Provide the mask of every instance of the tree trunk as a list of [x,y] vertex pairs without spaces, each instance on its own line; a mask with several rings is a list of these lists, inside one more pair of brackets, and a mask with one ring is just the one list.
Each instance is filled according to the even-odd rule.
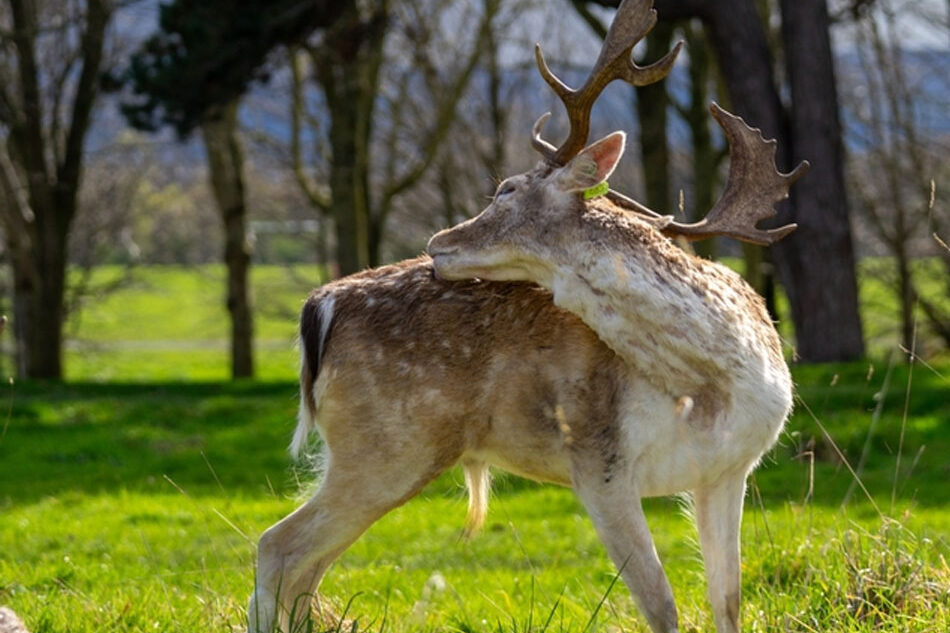
[[[340,82],[347,85],[328,90],[328,100],[333,123],[330,130],[330,142],[332,153],[332,160],[330,168],[330,187],[333,193],[330,210],[335,225],[337,263],[340,275],[348,275],[370,266],[368,177],[366,164],[368,159],[368,140],[363,133],[366,123],[361,123],[354,100],[358,95],[358,81],[345,75]],[[333,99],[329,98],[332,91]]]
[[[671,213],[670,154],[667,130],[669,101],[665,81],[636,87],[637,109],[640,125],[640,140],[641,162],[645,185],[646,205],[660,213]],[[651,63],[669,53],[674,26],[671,22],[658,23],[647,36],[645,58],[647,63]]]
[[899,299],[901,319],[901,343],[905,350],[914,350],[916,326],[914,306],[916,302],[916,296],[911,269],[911,263],[906,241],[902,241],[898,246],[895,253],[897,259],[898,279],[897,290],[899,294]]
[[[77,208],[77,196],[80,183],[84,141],[98,90],[106,29],[111,14],[109,5],[103,0],[87,0],[77,55],[81,67],[67,94],[56,94],[51,98],[62,107],[52,115],[68,112],[72,115],[60,138],[55,138],[43,127],[49,123],[43,99],[44,91],[39,64],[44,60],[36,54],[35,41],[40,30],[35,9],[23,0],[11,0],[12,38],[15,45],[15,77],[4,77],[0,96],[9,107],[0,111],[0,120],[9,130],[2,167],[3,192],[8,199],[1,209],[14,264],[14,329],[17,336],[19,374],[26,378],[61,379],[63,373],[62,358],[63,328],[67,257],[67,236]],[[9,89],[19,91],[14,99],[8,93]],[[50,165],[49,156],[56,156],[56,165]],[[11,193],[15,189],[27,195]]]
[[498,174],[506,168],[506,154],[505,141],[509,114],[507,104],[503,102],[502,90],[503,74],[500,62],[501,48],[494,28],[489,28],[487,34],[487,59],[489,78],[489,119],[492,125],[491,130],[492,148],[484,162],[490,173]]
[[37,212],[38,244],[34,252],[35,268],[43,273],[35,279],[31,300],[27,301],[28,321],[25,325],[27,359],[25,368],[27,377],[39,379],[61,379],[63,375],[62,355],[63,345],[64,298],[66,282],[67,248],[68,225],[64,226],[56,216],[56,210]]
[[351,274],[377,263],[379,258],[379,245],[382,227],[371,227],[371,203],[369,178],[372,120],[378,86],[378,73],[382,58],[382,49],[387,18],[387,2],[382,2],[374,7],[372,15],[364,21],[355,0],[348,0],[348,6],[336,25],[328,32],[324,43],[313,51],[317,77],[324,91],[332,123],[329,127],[329,137],[332,155],[330,169],[330,188],[332,192],[330,211],[336,230],[338,271],[340,275]]
[[783,41],[792,103],[788,143],[789,165],[805,159],[812,162],[811,172],[790,192],[799,229],[775,246],[776,261],[786,286],[794,317],[799,356],[805,361],[818,362],[853,360],[864,354],[862,328],[858,310],[856,274],[843,172],[844,156],[829,31],[826,0],[781,0]]
[[233,378],[245,378],[254,376],[253,347],[253,318],[248,283],[251,255],[246,233],[246,206],[243,170],[243,158],[237,134],[237,102],[224,106],[220,118],[207,119],[201,126],[205,144],[211,185],[224,225],[225,233],[225,250],[224,257],[228,273],[227,306],[231,321],[231,372]]
[[13,280],[13,287],[12,300],[13,306],[12,325],[14,341],[14,360],[16,368],[16,375],[23,377],[29,376],[29,354],[31,334],[28,324],[32,321],[31,317],[35,282],[35,276],[14,261],[12,266]]
[[661,20],[697,16],[706,22],[731,100],[730,108],[779,144],[778,167],[785,171],[802,159],[812,160],[813,168],[792,190],[790,203],[779,205],[778,223],[796,221],[800,228],[773,247],[772,253],[792,307],[799,359],[816,362],[856,359],[864,354],[862,330],[858,311],[855,268],[842,169],[843,156],[828,27],[829,23],[824,0],[782,0],[784,45],[792,100],[791,118],[787,119],[776,89],[767,39],[753,0],[658,0],[656,4]]
[[[760,128],[764,136],[778,140],[780,151],[776,157],[777,167],[787,171],[789,162],[783,153],[787,149],[785,114],[778,94],[771,64],[772,57],[761,18],[752,0],[658,0],[657,5],[659,17],[663,20],[697,17],[703,21],[705,39],[715,52],[717,65],[726,89],[728,102],[725,106],[751,125]],[[763,267],[765,256],[760,247],[744,244],[743,249],[746,265],[746,278],[774,310],[774,284],[769,278],[769,271]],[[783,223],[791,221],[792,210],[789,203],[778,204],[779,220]],[[794,278],[784,277],[786,286],[794,286]],[[708,122],[707,104],[699,104]],[[797,314],[792,314],[798,332]],[[701,195],[710,194],[707,188]]]
[[66,260],[68,223],[64,226],[65,218],[72,216],[69,196],[61,198],[58,206],[47,184],[35,183],[30,192],[31,202],[28,209],[29,221],[15,224],[9,214],[21,212],[6,205],[4,211],[7,230],[7,245],[10,253],[13,278],[13,328],[16,341],[17,372],[21,377],[41,379],[58,379],[62,377],[62,334],[66,272]]
[[15,168],[6,153],[6,147],[0,145],[0,219],[3,223],[12,276],[11,290],[13,313],[12,326],[14,342],[14,361],[17,376],[28,376],[28,339],[31,335],[27,325],[33,322],[31,316],[38,276],[33,256],[32,245],[35,240],[35,225],[34,216],[28,200],[20,185]]
[[[693,169],[694,185],[693,202],[686,207],[694,209],[688,220],[692,222],[699,221],[712,207],[715,201],[714,192],[718,182],[718,172],[722,154],[714,145],[710,129],[708,85],[712,74],[712,65],[702,26],[690,23],[683,26],[689,52],[690,102],[686,107],[684,117],[690,129],[693,149]],[[711,239],[698,242],[694,245],[695,252],[702,257],[716,258],[716,239]]]

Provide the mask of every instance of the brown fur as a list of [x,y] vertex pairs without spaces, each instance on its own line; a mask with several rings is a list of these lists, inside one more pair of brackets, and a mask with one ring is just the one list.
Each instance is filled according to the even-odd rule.
[[[327,397],[357,407],[353,424],[360,424],[359,402],[368,391],[378,389],[383,400],[412,414],[417,404],[411,400],[426,389],[439,389],[439,403],[453,422],[440,425],[433,430],[444,454],[458,454],[462,450],[478,450],[491,441],[492,419],[483,415],[488,400],[500,400],[519,408],[519,414],[532,421],[531,433],[543,438],[559,435],[554,407],[564,406],[578,440],[588,445],[609,432],[591,425],[605,425],[617,415],[612,411],[618,360],[576,317],[553,306],[549,293],[531,283],[453,282],[437,279],[427,257],[369,271],[323,286],[309,297],[303,315],[317,314],[320,302],[334,297],[333,321],[329,328],[321,363],[312,374],[303,396],[311,394],[319,372],[333,371],[337,378],[331,380]],[[302,327],[302,346],[309,351],[318,347],[314,340],[320,328]],[[331,447],[334,429],[323,430]],[[564,355],[572,357],[566,377]],[[368,435],[381,433],[378,429],[365,428]],[[330,395],[342,388],[354,393]],[[308,351],[308,359],[317,357]]]
[[468,529],[475,530],[484,519],[488,493],[488,462],[532,479],[570,485],[572,463],[587,463],[607,482],[627,466],[622,457],[618,406],[629,383],[627,366],[575,316],[554,306],[549,292],[533,284],[441,280],[435,276],[430,258],[424,257],[350,276],[318,288],[308,299],[301,314],[301,435],[315,426],[322,438],[328,468],[316,497],[261,536],[256,593],[250,609],[252,630],[266,629],[273,616],[288,626],[289,600],[312,592],[331,560],[379,516],[406,501],[446,469],[461,461],[470,493]]

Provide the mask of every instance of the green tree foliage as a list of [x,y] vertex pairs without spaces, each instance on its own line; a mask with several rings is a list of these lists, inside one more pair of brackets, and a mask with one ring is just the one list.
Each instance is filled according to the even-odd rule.
[[326,183],[321,183],[320,208],[334,223],[338,271],[344,275],[379,263],[379,251],[387,215],[394,199],[416,185],[432,163],[455,118],[456,109],[483,51],[487,50],[493,21],[502,0],[482,0],[470,50],[460,55],[439,55],[453,61],[449,80],[440,80],[431,111],[417,138],[417,150],[398,172],[385,174],[387,183],[373,182],[374,164],[371,147],[379,116],[380,70],[387,61],[385,44],[395,26],[415,33],[406,52],[418,66],[418,51],[425,49],[424,28],[413,29],[419,22],[401,23],[399,10],[410,7],[409,16],[422,16],[431,23],[454,3],[417,0],[361,2],[354,0],[306,3],[276,2],[225,3],[178,0],[161,8],[160,30],[141,47],[125,72],[112,77],[115,83],[132,87],[123,111],[131,124],[147,130],[172,125],[182,136],[206,119],[215,118],[257,78],[265,78],[268,52],[281,45],[303,50],[311,63],[308,80],[321,89],[326,109],[327,137],[330,152]]
[[265,64],[268,54],[278,45],[287,45],[302,41],[317,29],[328,26],[340,18],[349,3],[332,0],[249,0],[236,4],[228,0],[177,0],[160,6],[159,28],[131,58],[128,68],[111,76],[112,87],[130,84],[132,94],[122,108],[129,122],[139,129],[154,131],[165,125],[172,125],[180,135],[185,135],[196,127],[212,107],[230,103],[244,93],[253,80],[266,78]]
[[231,318],[232,369],[235,377],[253,376],[252,334],[253,330],[247,281],[250,252],[246,235],[246,205],[242,157],[237,137],[237,103],[251,81],[266,78],[265,64],[268,53],[279,44],[291,44],[305,38],[316,29],[337,21],[346,3],[328,1],[306,2],[246,2],[237,7],[231,2],[217,1],[180,0],[160,7],[159,28],[132,57],[124,74],[112,77],[117,85],[131,83],[132,95],[121,108],[130,125],[150,132],[171,124],[182,138],[196,127],[201,126],[207,152],[210,180],[225,228],[226,244],[224,255],[229,271],[227,302]]

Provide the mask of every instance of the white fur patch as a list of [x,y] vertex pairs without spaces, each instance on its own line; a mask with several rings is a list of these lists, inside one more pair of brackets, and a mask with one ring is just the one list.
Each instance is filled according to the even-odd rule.
[[[332,321],[335,302],[335,296],[330,295],[320,303],[320,318],[321,326],[319,344],[319,348],[321,352],[320,356],[322,357],[326,339]],[[320,368],[311,368],[311,371],[318,372]]]
[[305,448],[309,442],[309,438],[317,424],[316,417],[319,413],[321,403],[332,377],[332,371],[322,371],[313,386],[313,396],[316,407],[316,413],[312,416],[302,396],[298,412],[298,423],[289,449],[291,456],[295,459],[299,459],[303,456]]

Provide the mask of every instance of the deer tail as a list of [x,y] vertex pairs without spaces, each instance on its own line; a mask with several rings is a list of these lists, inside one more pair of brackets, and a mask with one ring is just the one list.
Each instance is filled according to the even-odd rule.
[[491,477],[488,464],[481,460],[467,459],[462,462],[465,482],[469,496],[465,535],[471,537],[478,533],[484,524],[490,495],[491,483]]
[[299,458],[308,442],[309,438],[316,426],[316,417],[319,397],[317,384],[326,350],[330,337],[334,314],[334,296],[330,295],[312,295],[305,304],[301,314],[300,329],[301,366],[300,371],[300,403],[298,415],[298,423],[290,447],[290,453],[295,458]]

